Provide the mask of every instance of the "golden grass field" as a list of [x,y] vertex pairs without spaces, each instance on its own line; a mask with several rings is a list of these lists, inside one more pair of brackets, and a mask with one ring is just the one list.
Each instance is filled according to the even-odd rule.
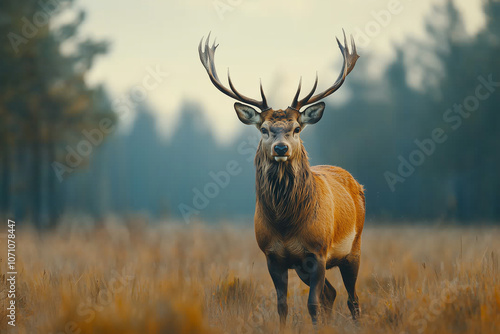
[[[268,273],[264,257],[256,245],[252,227],[244,227],[166,224],[156,227],[134,224],[127,227],[111,221],[100,228],[70,229],[38,234],[29,229],[17,230],[17,327],[7,326],[7,307],[5,267],[6,243],[5,234],[0,240],[2,270],[0,299],[1,333],[278,333],[278,326],[274,288]],[[357,325],[352,322],[346,303],[347,297],[338,269],[331,269],[327,274],[338,293],[331,322],[321,326],[320,333],[498,333],[500,329],[499,228],[445,228],[375,227],[371,222],[363,234],[361,267],[357,286],[363,315]],[[312,327],[306,306],[308,289],[294,273],[290,271],[288,333],[311,333]]]

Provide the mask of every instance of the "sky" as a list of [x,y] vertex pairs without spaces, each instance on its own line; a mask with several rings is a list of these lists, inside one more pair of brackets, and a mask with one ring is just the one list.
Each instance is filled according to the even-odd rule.
[[[161,0],[123,1],[79,0],[77,7],[84,9],[87,15],[81,35],[111,41],[110,52],[98,60],[87,78],[90,84],[104,84],[118,107],[127,96],[132,102],[146,99],[158,116],[158,128],[168,138],[177,122],[180,106],[187,101],[195,101],[206,110],[207,125],[213,129],[217,139],[227,143],[244,128],[235,115],[232,99],[219,92],[211,83],[199,59],[197,48],[201,38],[211,32],[219,44],[215,58],[219,76],[226,83],[226,72],[230,67],[233,82],[239,91],[248,96],[259,98],[258,87],[261,78],[270,105],[275,109],[286,108],[291,102],[300,77],[303,76],[303,89],[307,90],[312,84],[317,71],[319,76],[318,91],[329,87],[337,77],[342,64],[342,57],[334,38],[342,37],[342,29],[355,37],[359,55],[370,54],[375,61],[363,68],[367,76],[380,77],[385,65],[394,58],[394,45],[402,44],[409,38],[425,39],[425,19],[443,0],[354,0],[344,1],[320,0],[316,1],[296,0],[179,0],[171,1]],[[454,0],[464,18],[468,35],[473,35],[485,25],[480,0]],[[327,99],[329,103],[343,103],[350,93],[342,89]],[[133,119],[123,112],[120,120],[126,125]],[[156,82],[148,76],[152,72],[169,73],[156,76]]]

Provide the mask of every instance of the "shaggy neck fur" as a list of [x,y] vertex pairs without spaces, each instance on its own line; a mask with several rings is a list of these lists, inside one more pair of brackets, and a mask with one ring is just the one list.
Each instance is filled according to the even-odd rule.
[[302,145],[297,153],[291,161],[281,162],[277,162],[268,159],[265,153],[261,143],[260,142],[255,159],[256,171],[256,187],[257,203],[260,207],[264,216],[269,224],[275,228],[280,234],[287,235],[298,231],[303,224],[315,214],[316,208],[316,204],[313,200],[315,197],[315,187],[312,172],[310,168],[307,153]]

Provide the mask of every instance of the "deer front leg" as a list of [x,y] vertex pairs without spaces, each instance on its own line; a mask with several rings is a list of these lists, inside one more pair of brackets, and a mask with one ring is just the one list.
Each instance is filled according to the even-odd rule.
[[310,289],[308,301],[308,308],[313,324],[316,329],[317,323],[318,315],[320,311],[320,302],[321,294],[323,290],[325,282],[326,264],[325,259],[315,254],[311,254],[307,260],[306,269],[310,274]]
[[277,308],[280,320],[280,329],[282,330],[285,328],[288,311],[287,300],[288,273],[288,269],[280,259],[272,255],[268,255],[267,258],[268,269],[274,284],[277,294]]

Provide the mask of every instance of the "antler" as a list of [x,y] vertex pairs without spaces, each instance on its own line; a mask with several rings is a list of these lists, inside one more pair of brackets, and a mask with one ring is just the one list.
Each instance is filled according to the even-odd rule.
[[203,37],[201,40],[198,48],[200,59],[208,74],[210,79],[215,86],[215,87],[228,96],[237,100],[244,103],[252,105],[259,108],[262,111],[269,109],[265,95],[262,86],[262,82],[260,82],[260,90],[262,101],[258,101],[254,99],[245,96],[237,91],[234,86],[231,80],[230,75],[228,69],[228,80],[230,88],[229,89],[223,85],[218,77],[214,61],[214,56],[218,43],[216,46],[215,41],[211,47],[209,45],[210,33],[206,40],[204,51],[202,51],[202,47]]
[[344,58],[342,70],[337,79],[335,83],[329,88],[323,92],[316,95],[312,96],[317,88],[318,80],[318,76],[316,73],[316,79],[312,89],[309,94],[299,101],[298,99],[300,94],[302,78],[300,79],[298,88],[292,103],[291,107],[298,110],[304,106],[310,104],[314,103],[330,95],[340,88],[344,82],[348,74],[352,71],[359,56],[356,52],[356,47],[353,38],[351,34],[351,41],[352,53],[351,53],[347,44],[346,34],[343,30],[344,36],[344,47],[341,43],[337,37],[337,41]]

